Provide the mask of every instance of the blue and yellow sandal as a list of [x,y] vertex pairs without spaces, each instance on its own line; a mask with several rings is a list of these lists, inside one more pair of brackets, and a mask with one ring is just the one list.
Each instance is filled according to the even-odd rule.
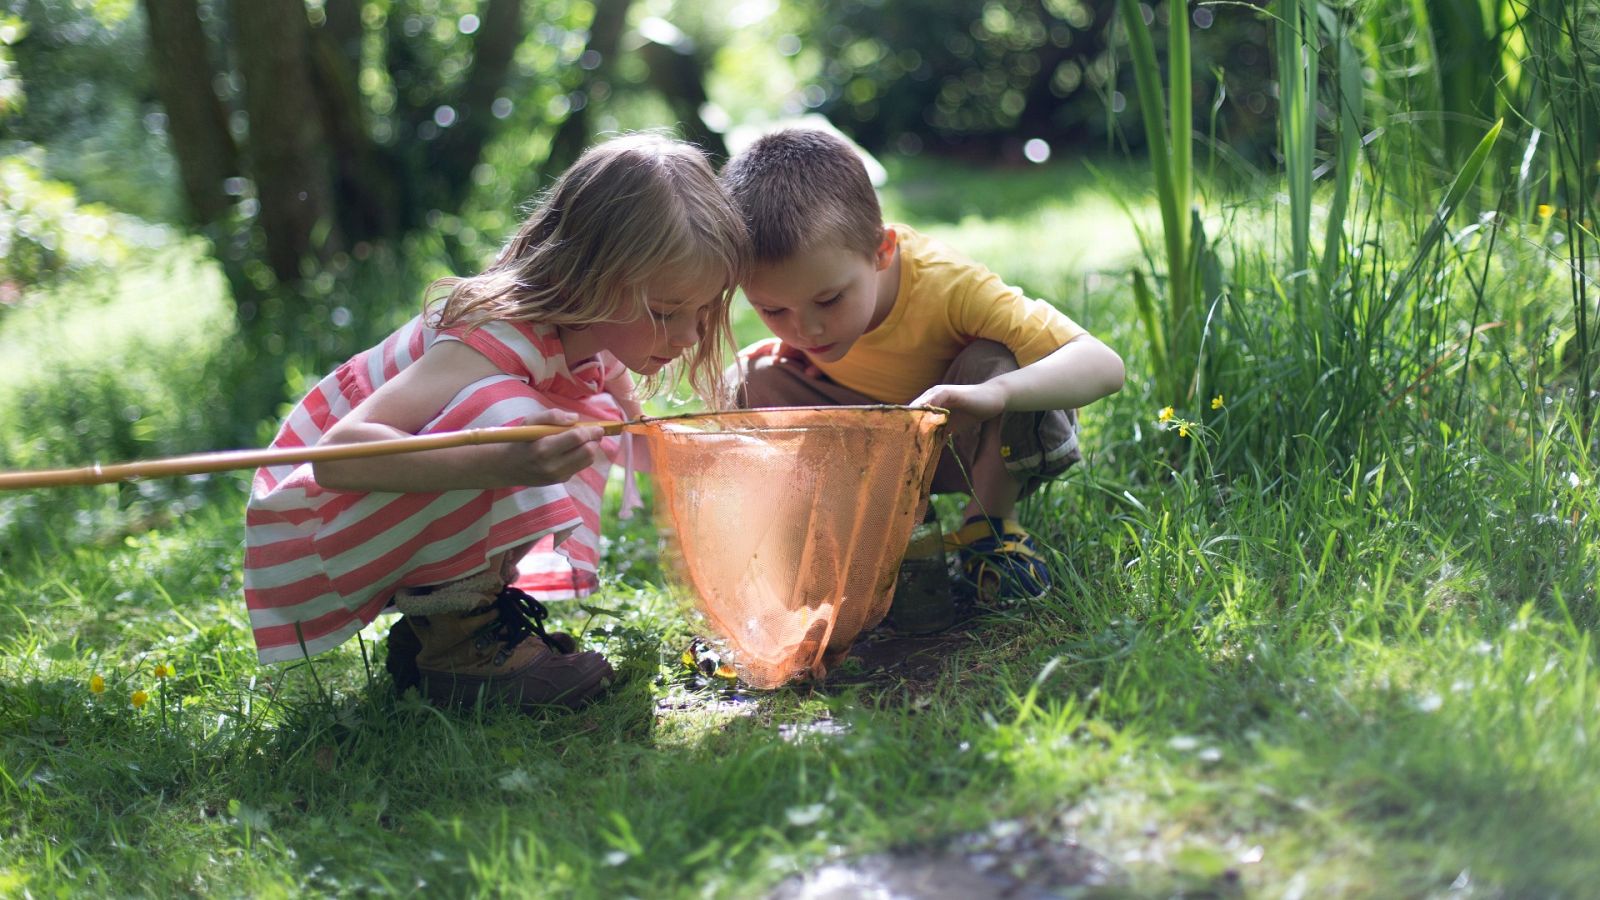
[[997,517],[972,517],[959,529],[946,537],[946,550],[957,550],[962,573],[975,590],[981,603],[1007,603],[1039,597],[1052,586],[1052,578],[1048,567],[1031,536],[1013,519]]

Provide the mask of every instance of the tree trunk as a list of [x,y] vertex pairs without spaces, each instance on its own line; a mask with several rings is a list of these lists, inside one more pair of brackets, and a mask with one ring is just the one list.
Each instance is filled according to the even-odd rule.
[[552,139],[551,147],[542,168],[544,175],[555,175],[563,171],[575,161],[589,142],[591,133],[589,111],[596,89],[603,85],[609,90],[609,80],[615,68],[628,13],[632,0],[597,0],[584,54],[580,59],[590,58],[595,62],[573,93],[574,103]]
[[307,20],[302,0],[250,0],[232,5],[239,67],[245,83],[245,106],[249,120],[252,167],[260,206],[259,221],[265,236],[267,262],[280,281],[291,282],[299,280],[301,259],[312,254],[320,256],[340,243],[332,232],[330,179],[312,82]]
[[234,202],[225,189],[225,180],[240,173],[237,148],[228,129],[223,105],[212,88],[215,71],[207,55],[207,43],[199,17],[196,0],[142,0],[148,22],[151,64],[158,96],[166,112],[168,137],[177,162],[191,221],[201,226],[213,225],[225,215]]
[[359,87],[361,30],[357,5],[353,0],[328,0],[325,25],[311,31],[312,74],[322,129],[331,148],[334,198],[333,209],[345,240],[353,242],[399,235],[404,225],[404,201],[394,159],[372,140]]
[[364,36],[364,27],[361,19],[362,13],[360,0],[324,0],[325,20],[319,32],[326,35],[331,42],[343,69],[352,73],[359,73],[362,57],[362,44]]
[[705,63],[690,41],[669,44],[647,39],[639,49],[650,71],[650,82],[662,95],[678,119],[680,133],[685,140],[698,146],[718,165],[728,157],[727,148],[722,135],[707,126],[699,111],[709,102],[704,85]]
[[488,0],[480,26],[473,36],[472,65],[461,86],[446,102],[454,111],[455,120],[429,147],[428,168],[442,179],[442,207],[451,211],[458,209],[472,186],[472,174],[481,157],[484,147],[494,134],[496,121],[492,112],[493,101],[504,86],[516,51],[524,36],[522,0]]

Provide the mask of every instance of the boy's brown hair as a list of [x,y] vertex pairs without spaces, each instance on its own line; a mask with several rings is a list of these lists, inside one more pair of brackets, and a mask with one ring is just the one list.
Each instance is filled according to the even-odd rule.
[[829,243],[870,256],[880,245],[883,226],[880,204],[862,161],[847,141],[831,133],[815,129],[791,128],[765,135],[726,164],[718,179],[743,215],[757,265],[781,262],[799,252]]

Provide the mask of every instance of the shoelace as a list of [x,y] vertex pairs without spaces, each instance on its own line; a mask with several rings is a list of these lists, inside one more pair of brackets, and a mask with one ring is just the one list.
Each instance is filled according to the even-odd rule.
[[498,611],[499,617],[492,627],[494,635],[505,643],[505,652],[509,652],[530,636],[536,636],[552,650],[558,653],[563,652],[561,648],[546,632],[542,622],[550,616],[545,606],[526,592],[507,584],[498,594],[490,606]]

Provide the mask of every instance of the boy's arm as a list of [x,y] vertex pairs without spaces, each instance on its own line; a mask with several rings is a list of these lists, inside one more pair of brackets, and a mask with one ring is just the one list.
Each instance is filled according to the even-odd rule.
[[1077,409],[1120,390],[1125,380],[1124,364],[1118,354],[1090,334],[1082,334],[1038,361],[981,383],[969,385],[937,385],[924,392],[910,405],[943,407],[952,411],[951,426],[957,430],[985,421],[1006,412]]
[[[313,475],[320,486],[334,490],[424,492],[562,483],[595,461],[602,429],[587,427],[528,442],[478,445],[440,449],[375,458],[315,462]],[[435,343],[423,356],[384,384],[324,434],[318,445],[351,444],[406,437],[421,432],[464,387],[500,372],[485,356],[457,341]],[[527,424],[569,424],[579,417],[568,411],[553,410],[527,419]]]

